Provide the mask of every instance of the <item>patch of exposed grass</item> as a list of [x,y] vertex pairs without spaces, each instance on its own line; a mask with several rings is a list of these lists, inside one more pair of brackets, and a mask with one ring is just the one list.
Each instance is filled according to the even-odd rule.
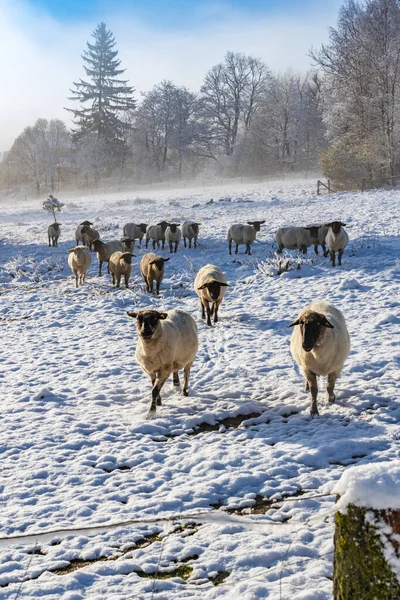
[[186,565],[181,565],[169,571],[160,570],[152,573],[146,573],[140,570],[134,572],[140,577],[151,579],[163,580],[178,577],[185,581],[189,578],[193,571],[193,567]]
[[229,577],[230,573],[226,571],[218,571],[217,575],[213,577],[209,577],[209,580],[216,586],[220,585]]

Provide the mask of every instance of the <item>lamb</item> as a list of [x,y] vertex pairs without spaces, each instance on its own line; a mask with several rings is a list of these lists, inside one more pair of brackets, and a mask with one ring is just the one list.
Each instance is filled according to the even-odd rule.
[[192,238],[194,241],[194,248],[197,248],[197,243],[199,230],[199,226],[201,223],[189,221],[183,223],[182,228],[182,234],[184,242],[184,246],[186,249],[186,239],[188,240],[189,248],[191,250],[192,242]]
[[228,234],[228,238],[229,254],[232,255],[232,240],[236,244],[235,254],[238,254],[238,248],[240,244],[246,244],[246,249],[245,254],[251,255],[251,250],[250,246],[254,241],[256,237],[256,233],[260,231],[260,225],[266,222],[264,221],[258,221],[248,222],[248,225],[237,224],[233,225],[229,228]]
[[156,292],[158,296],[159,294],[161,281],[162,281],[164,273],[164,263],[170,260],[170,258],[165,258],[158,256],[153,253],[147,253],[142,257],[140,264],[140,270],[146,284],[147,292],[153,293],[153,284],[156,280]]
[[50,248],[50,246],[57,247],[58,245],[58,240],[60,236],[61,231],[60,228],[61,223],[52,223],[48,228],[48,244]]
[[173,245],[175,244],[174,252],[177,252],[177,248],[179,244],[181,236],[181,231],[179,228],[179,223],[177,224],[173,223],[169,223],[167,228],[165,232],[165,239],[168,243],[170,250],[171,254],[173,251]]
[[329,251],[333,268],[335,265],[335,253],[338,252],[338,265],[341,266],[341,260],[344,250],[347,245],[349,241],[349,237],[347,233],[344,228],[346,224],[339,221],[334,221],[326,225],[330,226],[325,239]]
[[[117,240],[110,241],[106,243],[96,239],[93,243],[94,250],[96,251],[99,262],[99,271],[98,275],[101,276],[102,265],[104,261],[108,263],[110,258],[113,253],[119,251],[123,252],[123,247],[121,242]],[[109,269],[109,263],[108,265],[108,272],[110,272]]]
[[186,312],[178,309],[174,309],[165,314],[154,310],[140,310],[136,312],[127,312],[128,316],[135,318],[138,336],[138,342],[135,356],[143,371],[150,377],[152,384],[152,398],[148,418],[156,416],[156,408],[161,405],[160,391],[172,372],[174,386],[180,386],[178,370],[184,369],[184,381],[183,394],[188,397],[190,370],[196,356],[198,348],[198,333],[197,326],[193,318]]
[[142,240],[147,229],[147,224],[142,223],[138,224],[132,223],[127,223],[123,228],[123,235],[133,240],[134,243],[137,238],[140,242],[140,247],[142,244]]
[[319,226],[313,226],[303,227],[283,227],[278,229],[275,235],[275,239],[278,246],[277,252],[281,255],[283,248],[290,249],[297,249],[302,250],[303,254],[307,254],[307,248],[315,244],[318,239]]
[[148,243],[150,239],[152,239],[153,249],[155,249],[157,243],[158,250],[160,246],[160,242],[162,242],[162,250],[165,246],[165,232],[170,223],[162,221],[156,225],[148,227],[146,233],[146,248],[148,248]]
[[311,415],[318,415],[317,398],[318,391],[317,382],[317,376],[327,376],[327,390],[329,402],[335,402],[334,388],[336,380],[339,376],[344,363],[350,352],[350,340],[344,317],[340,310],[331,304],[323,301],[314,301],[307,307],[301,310],[297,319],[287,327],[295,327],[291,339],[291,352],[294,359],[302,369],[306,380],[306,391],[311,391]]
[[96,230],[91,228],[92,223],[86,220],[80,224],[76,230],[75,234],[76,244],[78,245],[80,241],[92,251],[92,245],[95,240],[99,239],[99,232]]
[[86,273],[89,268],[91,264],[92,258],[90,250],[87,247],[77,246],[69,250],[68,263],[70,267],[75,278],[76,283],[76,287],[78,287],[78,284],[83,284],[86,276]]
[[118,251],[113,253],[110,257],[109,262],[109,271],[111,275],[112,279],[112,284],[117,286],[119,289],[122,276],[124,277],[125,281],[126,288],[130,287],[128,284],[131,273],[131,262],[134,255],[129,252]]
[[[205,309],[207,312],[207,325],[211,326],[211,316],[214,315],[214,323],[218,323],[218,310],[228,286],[224,275],[218,267],[212,264],[208,264],[200,269],[194,281],[194,288],[201,302],[202,314],[202,318],[205,319]],[[209,303],[211,303],[211,311],[210,308]]]

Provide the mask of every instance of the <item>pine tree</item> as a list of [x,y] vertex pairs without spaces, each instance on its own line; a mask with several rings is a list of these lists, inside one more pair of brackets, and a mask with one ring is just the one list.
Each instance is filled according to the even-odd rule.
[[[127,131],[130,127],[127,120],[122,119],[123,114],[135,108],[136,102],[133,98],[133,88],[127,85],[127,80],[117,79],[126,69],[119,69],[120,61],[117,57],[118,51],[114,49],[116,43],[112,31],[108,30],[103,22],[97,26],[92,35],[95,41],[94,45],[88,42],[82,57],[86,64],[83,65],[90,82],[81,80],[73,83],[77,90],[71,90],[73,96],[67,99],[81,102],[81,109],[65,109],[74,114],[74,122],[77,127],[73,132],[75,141],[78,143],[85,138],[91,138],[95,136],[98,141],[106,144],[110,151],[125,154],[125,139]],[[90,102],[89,106],[82,105]]]

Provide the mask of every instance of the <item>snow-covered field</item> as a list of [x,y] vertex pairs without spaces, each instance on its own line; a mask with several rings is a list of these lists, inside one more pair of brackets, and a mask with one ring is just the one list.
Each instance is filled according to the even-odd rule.
[[[31,598],[78,600],[85,598],[182,600],[241,599],[328,600],[332,598],[333,518],[323,514],[334,505],[333,487],[347,466],[399,458],[400,192],[394,190],[314,196],[314,182],[295,182],[134,194],[63,198],[62,237],[58,248],[48,248],[46,232],[50,219],[37,200],[18,203],[0,202],[0,313],[1,335],[0,458],[0,537],[190,513],[211,511],[216,521],[203,524],[199,521],[128,525],[97,533],[84,531],[0,547],[0,599]],[[145,249],[136,249],[131,290],[111,288],[108,274],[99,279],[95,255],[86,284],[77,290],[66,261],[77,223],[90,219],[105,239],[119,238],[125,221],[155,223],[163,219],[201,221],[200,248],[191,250],[180,247],[167,264],[160,297],[146,295],[137,265]],[[125,314],[134,308],[183,309],[192,314],[198,322],[200,349],[192,370],[190,397],[185,398],[167,382],[157,418],[147,422],[151,384],[135,362],[136,322]],[[317,297],[332,302],[345,313],[353,347],[336,388],[337,402],[329,406],[320,380],[319,417],[311,418],[303,380],[289,353],[290,323],[301,308]],[[331,268],[329,260],[310,251],[305,259],[295,252],[286,252],[280,266],[290,269],[279,275],[272,234],[281,225],[330,221],[343,219],[350,237],[341,268]],[[225,272],[230,286],[220,310],[220,323],[209,329],[201,319],[199,302],[192,288],[197,269],[212,261]],[[250,256],[228,256],[226,236],[230,223],[266,219]],[[266,529],[233,520],[240,513],[256,523],[274,523]]]

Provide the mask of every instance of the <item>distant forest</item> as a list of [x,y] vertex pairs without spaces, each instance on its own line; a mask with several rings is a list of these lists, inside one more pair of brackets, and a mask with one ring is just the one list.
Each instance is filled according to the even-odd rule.
[[338,190],[384,185],[400,175],[400,0],[347,0],[340,10],[336,27],[330,28],[328,44],[309,52],[316,69],[306,73],[273,73],[265,63],[254,57],[231,51],[206,73],[200,90],[195,93],[164,79],[138,100],[134,89],[124,77],[114,36],[104,22],[98,25],[83,52],[84,79],[71,83],[71,93],[64,106],[72,115],[74,124],[71,131],[62,120],[39,119],[20,134],[0,164],[0,188],[11,195],[20,191],[41,194],[60,189],[97,187],[105,183],[148,183],[234,177],[273,177],[289,173],[325,172]]

